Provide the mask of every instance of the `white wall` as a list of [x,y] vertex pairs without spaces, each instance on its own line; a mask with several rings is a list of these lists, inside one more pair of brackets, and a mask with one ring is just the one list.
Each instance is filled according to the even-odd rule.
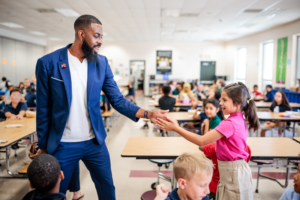
[[[261,72],[261,64],[260,57],[261,53],[260,44],[269,40],[273,40],[274,44],[274,50],[273,73],[273,87],[282,87],[289,88],[295,85],[295,78],[296,74],[295,67],[295,58],[293,44],[295,41],[294,35],[300,33],[300,20],[296,20],[296,21],[279,26],[262,32],[227,42],[225,43],[226,59],[226,63],[225,65],[228,73],[232,78],[234,75],[234,69],[236,52],[239,47],[244,46],[247,48],[247,57],[246,80],[246,85],[252,89],[253,85],[261,83],[261,78],[259,75]],[[291,63],[286,66],[286,82],[284,85],[280,84],[276,84],[276,68],[277,46],[277,40],[284,37],[288,37],[287,59],[291,59]],[[260,90],[263,90],[260,85]]]
[[[111,66],[112,70],[117,67],[129,70],[129,60],[146,60],[146,75],[156,75],[156,50],[172,50],[173,63],[172,70],[172,75],[169,75],[170,79],[179,79],[183,80],[192,79],[200,79],[200,61],[216,61],[216,75],[226,75],[225,60],[225,47],[223,42],[157,42],[104,42],[98,53],[105,56],[110,60],[112,60],[113,66]],[[61,42],[48,42],[47,52],[51,52],[56,49],[66,46],[67,43],[62,44]],[[156,79],[162,79],[162,76],[156,76]],[[123,83],[127,83],[126,79]]]
[[[34,75],[36,63],[38,58],[42,57],[45,53],[45,47],[43,46],[33,44],[7,38],[3,37],[0,37],[0,77],[5,76],[14,86],[18,86],[19,82],[23,82],[25,77],[30,79]],[[6,58],[7,62],[6,64],[2,64],[2,58]],[[16,66],[13,66],[13,61],[16,61]]]

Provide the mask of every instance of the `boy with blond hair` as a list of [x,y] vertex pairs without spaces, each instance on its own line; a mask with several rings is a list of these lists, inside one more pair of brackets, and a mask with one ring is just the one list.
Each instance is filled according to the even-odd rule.
[[156,196],[155,200],[182,200],[186,199],[201,200],[201,199],[205,200],[209,200],[208,194],[210,193],[209,189],[209,185],[211,181],[213,172],[213,164],[203,153],[199,152],[200,153],[185,153],[180,156],[175,160],[174,165],[173,173],[175,173],[175,177],[177,181],[179,187],[175,189],[169,194],[169,188],[165,185],[161,184],[156,187],[157,196]]

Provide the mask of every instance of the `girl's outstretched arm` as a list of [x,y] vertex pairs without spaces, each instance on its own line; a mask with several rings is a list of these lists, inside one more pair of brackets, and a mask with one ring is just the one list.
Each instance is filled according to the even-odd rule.
[[199,146],[201,146],[212,143],[224,137],[222,134],[214,129],[210,131],[203,136],[198,135],[194,133],[188,131],[178,126],[177,124],[173,123],[173,119],[169,119],[169,116],[167,121],[159,118],[157,121],[157,125],[161,128],[160,129],[167,131],[174,131],[176,132],[189,141]]

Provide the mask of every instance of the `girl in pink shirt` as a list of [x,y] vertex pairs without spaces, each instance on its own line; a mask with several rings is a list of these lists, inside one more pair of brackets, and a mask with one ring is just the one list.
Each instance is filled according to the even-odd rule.
[[218,162],[220,175],[220,179],[217,190],[216,199],[221,200],[233,199],[238,200],[253,200],[252,177],[251,169],[245,160],[248,156],[246,149],[246,142],[248,134],[246,123],[248,121],[249,129],[258,130],[259,126],[259,121],[257,117],[255,103],[251,98],[248,90],[244,84],[240,82],[238,82],[226,86],[222,91],[220,104],[222,108],[224,115],[230,115],[227,119],[222,121],[216,128],[210,131],[203,136],[192,133],[178,126],[178,124],[176,120],[168,118],[168,121],[159,118],[156,122],[162,130],[171,131],[175,131],[186,139],[195,144],[201,146],[212,143],[216,141],[216,151]]

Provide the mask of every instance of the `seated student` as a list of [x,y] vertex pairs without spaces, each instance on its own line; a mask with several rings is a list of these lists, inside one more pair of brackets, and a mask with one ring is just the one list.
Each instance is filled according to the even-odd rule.
[[26,92],[25,98],[27,105],[27,107],[36,107],[36,101],[35,103],[36,97],[36,90],[34,88],[30,88],[29,92],[27,94]]
[[107,112],[111,110],[111,106],[105,94],[101,91],[100,100],[100,108],[102,113],[105,112]]
[[156,187],[157,194],[154,200],[184,200],[189,199],[196,200],[209,200],[208,194],[210,193],[209,189],[209,185],[211,181],[212,177],[213,169],[213,165],[211,161],[207,158],[206,158],[204,154],[190,153],[184,153],[175,160],[174,164],[173,173],[175,173],[175,177],[178,184],[178,188],[174,189],[169,195],[169,188],[163,184]]
[[274,98],[273,94],[272,93],[272,86],[271,85],[267,85],[264,92],[265,93],[264,96],[264,101],[267,102],[273,102]]
[[216,128],[223,119],[224,121],[224,115],[219,101],[215,99],[208,99],[205,104],[205,113],[208,118],[204,120],[201,126],[201,133],[205,134],[209,131]]
[[161,110],[170,110],[168,111],[172,112],[174,111],[174,107],[176,102],[175,98],[169,96],[170,94],[171,89],[170,86],[163,86],[162,89],[163,95],[159,100],[159,105]]
[[280,200],[299,200],[300,198],[300,164],[298,164],[298,170],[296,174],[294,176],[294,187],[287,188],[281,197]]
[[260,91],[259,93],[258,91],[258,87],[259,86],[255,85],[253,87],[253,92],[252,92],[249,94],[253,97],[251,98],[254,98],[261,95]]
[[225,83],[224,79],[218,79],[216,83],[217,91],[217,92],[221,92],[224,87],[225,87]]
[[[277,107],[279,108],[279,112],[283,112],[292,110],[289,104],[289,102],[284,92],[282,91],[277,91],[275,95],[274,101],[269,109],[270,112],[276,112]],[[261,133],[261,137],[265,137],[265,132],[267,131],[268,127],[269,129],[275,127],[275,126],[279,127],[283,127],[284,126],[284,122],[273,122],[267,121],[265,125],[262,128]],[[280,136],[282,135],[282,130],[278,130],[279,137]]]
[[27,171],[28,177],[30,183],[29,184],[31,188],[35,189],[26,194],[22,200],[66,200],[66,196],[62,193],[59,193],[60,183],[64,178],[63,172],[61,170],[59,162],[52,156],[48,154],[41,154],[36,157],[30,164]]
[[196,83],[190,83],[191,85],[192,91],[195,95],[198,90],[198,87]]
[[7,119],[15,120],[19,119],[23,119],[23,118],[25,115],[27,108],[27,107],[26,103],[22,102],[21,101],[21,94],[19,90],[18,89],[14,89],[10,91],[10,97],[11,103],[6,105],[5,104],[4,111],[5,115]]
[[[212,180],[209,186],[210,191],[209,198],[215,200],[216,196],[217,186],[219,182],[220,178],[218,167],[218,162],[216,152],[216,144],[215,142],[210,144],[202,146],[199,147],[207,157],[211,159],[214,165],[213,175]],[[247,164],[251,158],[251,150],[249,146],[247,144],[246,151],[249,155],[246,160]]]
[[6,99],[6,95],[4,94],[5,95],[0,95],[0,121],[3,120],[7,119],[6,118],[4,112],[4,108]]
[[[193,96],[195,97],[192,97],[191,102],[191,106],[187,108],[189,109],[187,110],[196,110],[199,108],[202,108],[199,105],[199,101],[197,96]],[[191,123],[187,123],[183,126],[187,127],[192,128],[198,128],[200,127],[200,123],[198,122],[189,122]],[[196,115],[194,114],[198,112],[197,111],[193,114]]]
[[164,94],[162,89],[163,87],[163,85],[162,85],[160,86],[159,87],[159,93],[155,95],[152,96],[152,100],[158,101]]
[[183,86],[182,83],[178,83],[176,84],[176,88],[173,92],[173,95],[179,95],[179,94],[182,90]]
[[179,95],[179,99],[191,99],[194,95],[194,94],[191,90],[191,85],[189,83],[185,83],[183,86],[183,88]]
[[197,95],[199,100],[204,99],[206,99],[208,95],[208,94],[204,89],[204,88],[203,84],[200,84],[197,88],[197,90],[195,94]]

